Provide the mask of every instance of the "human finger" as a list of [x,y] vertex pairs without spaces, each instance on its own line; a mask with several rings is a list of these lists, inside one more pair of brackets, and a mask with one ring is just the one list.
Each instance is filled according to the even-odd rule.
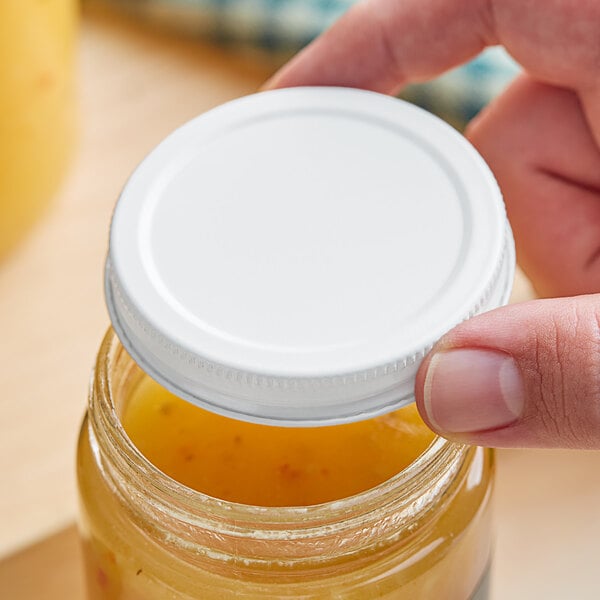
[[386,93],[393,93],[406,83],[429,79],[475,56],[486,46],[502,44],[533,78],[547,83],[572,89],[578,93],[598,143],[600,143],[600,73],[598,66],[600,59],[600,3],[589,1],[575,3],[565,0],[429,0],[366,0],[358,3],[327,31],[281,69],[267,84],[267,88],[307,85],[336,85],[369,89]]
[[430,427],[445,437],[472,444],[500,447],[555,447],[600,448],[600,294],[570,298],[542,300],[508,306],[478,316],[459,325],[441,339],[422,364],[417,377],[416,392],[417,406]]

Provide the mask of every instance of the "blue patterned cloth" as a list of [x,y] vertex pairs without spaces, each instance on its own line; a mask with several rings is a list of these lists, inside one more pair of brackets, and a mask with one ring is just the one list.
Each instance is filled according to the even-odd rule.
[[144,19],[161,22],[166,26],[191,34],[211,38],[232,46],[245,47],[250,46],[273,53],[283,59],[308,43],[349,8],[356,0],[106,0]]
[[[281,63],[309,42],[331,24],[353,4],[356,0],[103,0],[116,5],[140,18],[160,23],[167,27],[192,35],[200,36],[243,51],[250,49],[269,55],[275,63]],[[410,86],[401,96],[431,111],[460,128],[505,87],[518,71],[518,67],[501,48],[491,48],[469,63],[429,83]]]
[[447,73],[431,82],[410,86],[402,93],[402,97],[436,114],[456,127],[461,129],[487,104],[505,88],[520,70],[518,66],[501,47],[494,47],[486,50],[472,61]]

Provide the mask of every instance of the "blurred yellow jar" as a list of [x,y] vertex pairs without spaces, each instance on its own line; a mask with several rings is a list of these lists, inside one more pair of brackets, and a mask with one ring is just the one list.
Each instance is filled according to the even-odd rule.
[[0,257],[23,236],[48,203],[62,178],[73,146],[74,130],[74,79],[75,37],[77,10],[76,0],[1,0],[0,5]]

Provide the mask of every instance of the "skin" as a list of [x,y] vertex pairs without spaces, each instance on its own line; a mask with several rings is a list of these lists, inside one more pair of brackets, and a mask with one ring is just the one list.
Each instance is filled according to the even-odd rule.
[[[431,427],[447,437],[490,446],[527,446],[600,448],[600,293],[600,225],[600,3],[596,0],[367,0],[357,4],[329,30],[288,63],[265,86],[269,88],[308,85],[341,85],[394,94],[406,84],[430,79],[470,59],[487,46],[501,44],[523,67],[525,72],[468,127],[467,136],[491,166],[505,195],[508,215],[515,234],[519,262],[543,299],[498,309],[461,324],[442,338],[421,366],[415,387],[418,408]],[[433,355],[459,348],[480,349],[512,357],[522,380],[523,408],[512,422],[483,430],[453,433],[429,418],[428,405],[436,400],[434,392],[426,401],[424,388]],[[480,409],[486,411],[484,397]]]

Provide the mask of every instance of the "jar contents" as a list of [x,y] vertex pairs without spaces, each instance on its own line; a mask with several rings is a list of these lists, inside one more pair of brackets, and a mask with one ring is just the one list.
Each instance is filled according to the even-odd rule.
[[344,498],[372,488],[389,479],[414,461],[431,443],[434,436],[421,419],[414,405],[383,416],[360,422],[325,427],[297,428],[278,427],[244,422],[211,413],[173,395],[149,377],[144,377],[133,391],[122,416],[122,423],[131,440],[149,461],[175,480],[193,489],[226,501],[262,506],[307,506]]

